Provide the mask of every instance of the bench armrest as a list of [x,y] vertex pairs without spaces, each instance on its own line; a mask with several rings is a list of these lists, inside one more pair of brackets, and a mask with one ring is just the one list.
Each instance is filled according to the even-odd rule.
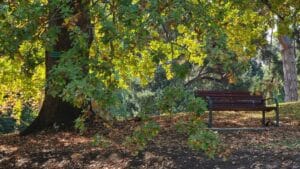
[[267,100],[273,100],[274,101],[277,108],[279,107],[278,99],[276,98],[267,98],[262,100],[265,102]]

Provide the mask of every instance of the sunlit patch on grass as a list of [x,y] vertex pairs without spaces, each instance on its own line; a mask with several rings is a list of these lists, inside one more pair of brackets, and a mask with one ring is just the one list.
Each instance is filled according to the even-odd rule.
[[[262,118],[262,112],[260,111],[214,111],[213,114],[213,125],[216,127],[259,127],[263,124],[261,122]],[[273,111],[269,112],[266,112],[265,117],[267,122],[268,121],[275,121],[275,112]],[[209,113],[206,113],[205,116],[205,120],[207,120],[208,119],[207,114]]]

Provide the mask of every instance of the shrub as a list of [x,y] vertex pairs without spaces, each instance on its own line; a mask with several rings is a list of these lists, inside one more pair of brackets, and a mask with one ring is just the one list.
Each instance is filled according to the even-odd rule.
[[28,104],[24,106],[23,105],[22,111],[20,117],[20,124],[17,126],[18,130],[22,131],[23,130],[30,125],[33,120],[35,119],[38,114],[38,113],[35,109],[35,108],[31,107],[33,106]]
[[146,89],[138,91],[130,90],[121,90],[115,91],[114,104],[109,107],[107,111],[111,113],[114,118],[119,119],[138,116],[139,117],[143,117],[149,115],[166,114],[164,113],[171,114],[181,112],[195,112],[198,116],[205,112],[207,106],[206,102],[201,99],[195,97],[193,91],[186,89],[183,85],[175,84],[153,91]]
[[135,154],[139,151],[143,150],[149,142],[150,141],[159,133],[160,127],[157,123],[153,121],[148,121],[150,122],[147,122],[141,126],[135,129],[135,130],[132,135],[125,138],[125,140],[124,145]]
[[198,115],[200,115],[205,112],[207,105],[205,101],[204,101],[200,98],[196,98],[191,90],[186,89],[183,85],[174,85],[166,87],[159,92],[157,96],[157,102],[159,111],[161,114],[166,113],[190,112],[194,112]]
[[198,151],[200,150],[204,151],[206,155],[210,158],[213,158],[216,153],[217,153],[219,145],[219,139],[217,134],[209,130],[197,130],[196,132],[190,135],[188,139],[188,143],[189,147],[193,149]]
[[209,158],[213,158],[217,152],[219,148],[220,142],[218,136],[218,134],[212,131],[205,129],[205,124],[201,121],[196,118],[193,118],[192,120],[188,122],[180,121],[176,124],[176,128],[178,132],[183,133],[187,133],[188,135],[188,146],[192,149],[198,151],[203,151]]
[[78,129],[78,130],[81,134],[85,132],[87,128],[86,127],[85,122],[87,117],[83,115],[84,116],[81,116],[76,119],[75,120],[75,128]]
[[92,145],[95,146],[99,146],[105,148],[109,147],[111,143],[110,140],[103,136],[104,135],[95,134],[92,139]]
[[37,115],[37,113],[32,106],[33,105],[27,104],[17,103],[21,105],[15,106],[10,109],[5,110],[5,113],[2,113],[0,116],[0,134],[3,134],[18,131],[18,130],[21,131],[27,127],[34,119]]
[[2,116],[1,118],[0,116],[0,134],[11,133],[9,132],[14,132],[16,128],[16,120],[10,117],[6,116]]

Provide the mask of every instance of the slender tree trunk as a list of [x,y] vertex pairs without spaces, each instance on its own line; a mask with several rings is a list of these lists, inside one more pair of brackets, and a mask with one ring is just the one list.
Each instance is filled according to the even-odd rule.
[[281,53],[282,55],[283,66],[284,78],[284,83],[285,99],[286,103],[288,101],[297,101],[298,99],[298,93],[297,74],[297,70],[296,63],[294,45],[293,47],[292,40],[287,36],[279,36],[279,41],[282,47]]
[[[21,135],[25,135],[53,126],[53,124],[57,124],[61,126],[73,126],[75,120],[81,113],[81,109],[75,107],[71,104],[64,101],[60,98],[51,96],[48,92],[48,89],[52,87],[48,85],[45,91],[45,97],[41,108],[38,116],[29,127],[22,132],[21,131]],[[49,21],[49,27],[54,26],[60,28],[60,32],[56,43],[53,48],[54,51],[60,52],[67,51],[72,48],[72,43],[67,26],[62,23],[64,23],[64,19],[58,11],[58,6],[57,9],[53,9],[50,13],[49,18],[56,18]],[[89,34],[88,47],[90,46],[93,39],[91,32],[90,34],[91,22],[88,13],[87,5],[89,1],[79,0],[75,0],[70,2],[74,10],[74,17],[76,14],[76,18],[73,24],[75,24],[80,27],[81,31]],[[46,83],[51,75],[50,71],[59,61],[59,59],[51,57],[50,51],[46,51],[45,61],[46,71]],[[82,57],[86,57],[88,60],[88,52],[82,52]],[[85,70],[87,69],[85,66]]]

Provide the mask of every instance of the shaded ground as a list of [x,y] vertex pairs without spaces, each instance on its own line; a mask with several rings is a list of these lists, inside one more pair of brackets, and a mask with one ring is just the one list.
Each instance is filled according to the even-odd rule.
[[[177,133],[171,123],[180,119],[185,119],[189,117],[180,115],[175,117],[171,121],[167,118],[156,118],[162,127],[162,130],[156,138],[149,144],[145,150],[135,155],[131,153],[122,146],[122,141],[140,122],[131,121],[128,123],[121,123],[112,128],[110,132],[99,127],[100,132],[95,130],[82,136],[73,132],[44,132],[33,136],[20,137],[15,134],[5,135],[0,137],[0,168],[97,168],[185,168],[216,168],[226,168],[230,169],[235,168],[266,168],[270,169],[275,168],[300,168],[300,128],[299,121],[293,121],[288,118],[282,118],[281,127],[277,128],[273,127],[269,127],[265,130],[257,131],[219,131],[220,136],[223,143],[221,153],[214,159],[208,159],[203,153],[190,150],[187,146],[186,141],[187,136],[182,134]],[[222,114],[215,116],[214,121],[215,126],[220,127],[224,126],[229,127],[255,127],[260,126],[260,114],[253,114],[253,117],[248,116],[244,118],[244,113],[240,113],[222,112]],[[91,144],[92,140],[92,134],[96,132],[102,134],[111,140],[110,145],[94,146]]]

